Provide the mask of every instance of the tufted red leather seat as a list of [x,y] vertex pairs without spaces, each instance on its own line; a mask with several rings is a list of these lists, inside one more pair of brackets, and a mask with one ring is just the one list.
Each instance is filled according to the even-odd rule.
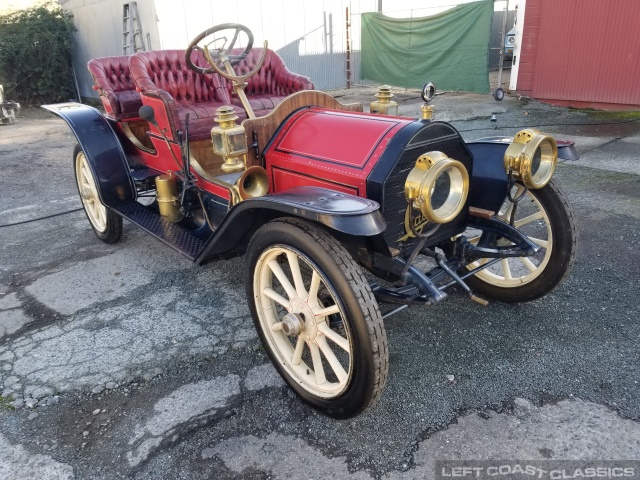
[[[130,70],[138,89],[142,95],[161,99],[164,104],[171,127],[174,133],[179,129],[185,132],[186,116],[190,115],[189,130],[191,140],[202,140],[210,138],[210,131],[214,124],[215,110],[222,105],[233,105],[226,86],[218,75],[202,74],[192,71],[186,64],[184,50],[165,50],[160,51],[137,52],[130,59]],[[193,51],[192,60],[197,66],[209,66],[200,51]],[[241,107],[234,107],[240,119],[246,118],[246,114]]]
[[[189,131],[190,139],[194,141],[210,138],[210,130],[215,125],[214,118],[216,109],[224,104],[233,106],[240,121],[248,117],[240,101],[234,94],[232,98],[233,87],[231,83],[217,74],[203,74],[197,73],[187,67],[184,50],[167,50],[161,51],[139,52],[131,56],[129,63],[132,77],[142,95],[162,99],[174,134],[178,129],[185,131],[186,114],[190,114]],[[266,115],[289,94],[305,89],[313,89],[313,85],[308,78],[290,72],[276,53],[268,49],[264,65],[257,74],[249,79],[245,91],[256,116]],[[256,48],[241,62],[235,68],[239,74],[247,73],[254,68],[262,53],[262,49]],[[203,55],[195,49],[192,53],[192,60],[198,67],[210,67]]]
[[130,74],[128,56],[111,56],[93,59],[89,61],[87,67],[94,80],[94,89],[98,91],[105,110],[106,114],[119,121],[138,117],[138,112],[142,104],[141,96],[136,90],[134,81]]
[[[258,73],[248,79],[245,91],[251,106],[256,116],[260,117],[266,115],[289,95],[302,90],[313,90],[314,86],[311,80],[307,77],[293,73],[288,69],[279,55],[268,48],[264,63]],[[264,48],[253,48],[249,53],[246,58],[234,67],[234,71],[239,75],[246,74],[254,68],[262,55]],[[233,91],[232,83],[224,78],[227,89],[231,95]],[[238,98],[234,94],[231,99],[234,105],[243,106]],[[235,49],[230,53],[236,55],[241,53],[243,49]]]

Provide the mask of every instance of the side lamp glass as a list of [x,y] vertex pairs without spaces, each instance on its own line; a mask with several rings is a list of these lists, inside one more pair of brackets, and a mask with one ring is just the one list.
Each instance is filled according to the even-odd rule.
[[234,172],[246,169],[246,155],[248,150],[244,126],[234,124],[238,118],[235,113],[232,107],[226,106],[221,106],[216,111],[217,115],[214,120],[219,124],[211,129],[211,134],[214,153],[224,158],[224,162],[221,168],[226,172]]

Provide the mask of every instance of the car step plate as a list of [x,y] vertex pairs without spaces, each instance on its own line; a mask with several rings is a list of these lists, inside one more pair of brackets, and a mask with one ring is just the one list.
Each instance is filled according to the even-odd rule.
[[192,260],[194,260],[205,245],[206,240],[197,236],[190,231],[178,224],[169,221],[156,212],[149,210],[138,202],[132,201],[119,203],[112,209],[128,220],[137,225],[147,232]]

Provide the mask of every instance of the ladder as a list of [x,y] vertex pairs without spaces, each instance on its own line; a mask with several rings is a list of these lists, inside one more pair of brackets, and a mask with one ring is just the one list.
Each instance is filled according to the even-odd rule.
[[123,55],[131,55],[136,52],[146,50],[144,40],[142,29],[138,15],[137,8],[137,1],[123,4]]

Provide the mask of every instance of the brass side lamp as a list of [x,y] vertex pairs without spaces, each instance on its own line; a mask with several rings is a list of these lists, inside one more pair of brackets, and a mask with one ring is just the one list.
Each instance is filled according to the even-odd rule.
[[229,106],[221,106],[216,111],[217,116],[213,120],[219,124],[211,129],[211,133],[212,141],[215,155],[216,154],[224,158],[224,162],[221,168],[224,172],[236,172],[246,170],[246,155],[248,151],[244,127],[235,123],[238,118],[233,108]]
[[378,99],[370,103],[370,112],[378,114],[394,116],[398,115],[398,103],[390,99],[394,96],[391,92],[390,86],[382,85],[374,96]]

